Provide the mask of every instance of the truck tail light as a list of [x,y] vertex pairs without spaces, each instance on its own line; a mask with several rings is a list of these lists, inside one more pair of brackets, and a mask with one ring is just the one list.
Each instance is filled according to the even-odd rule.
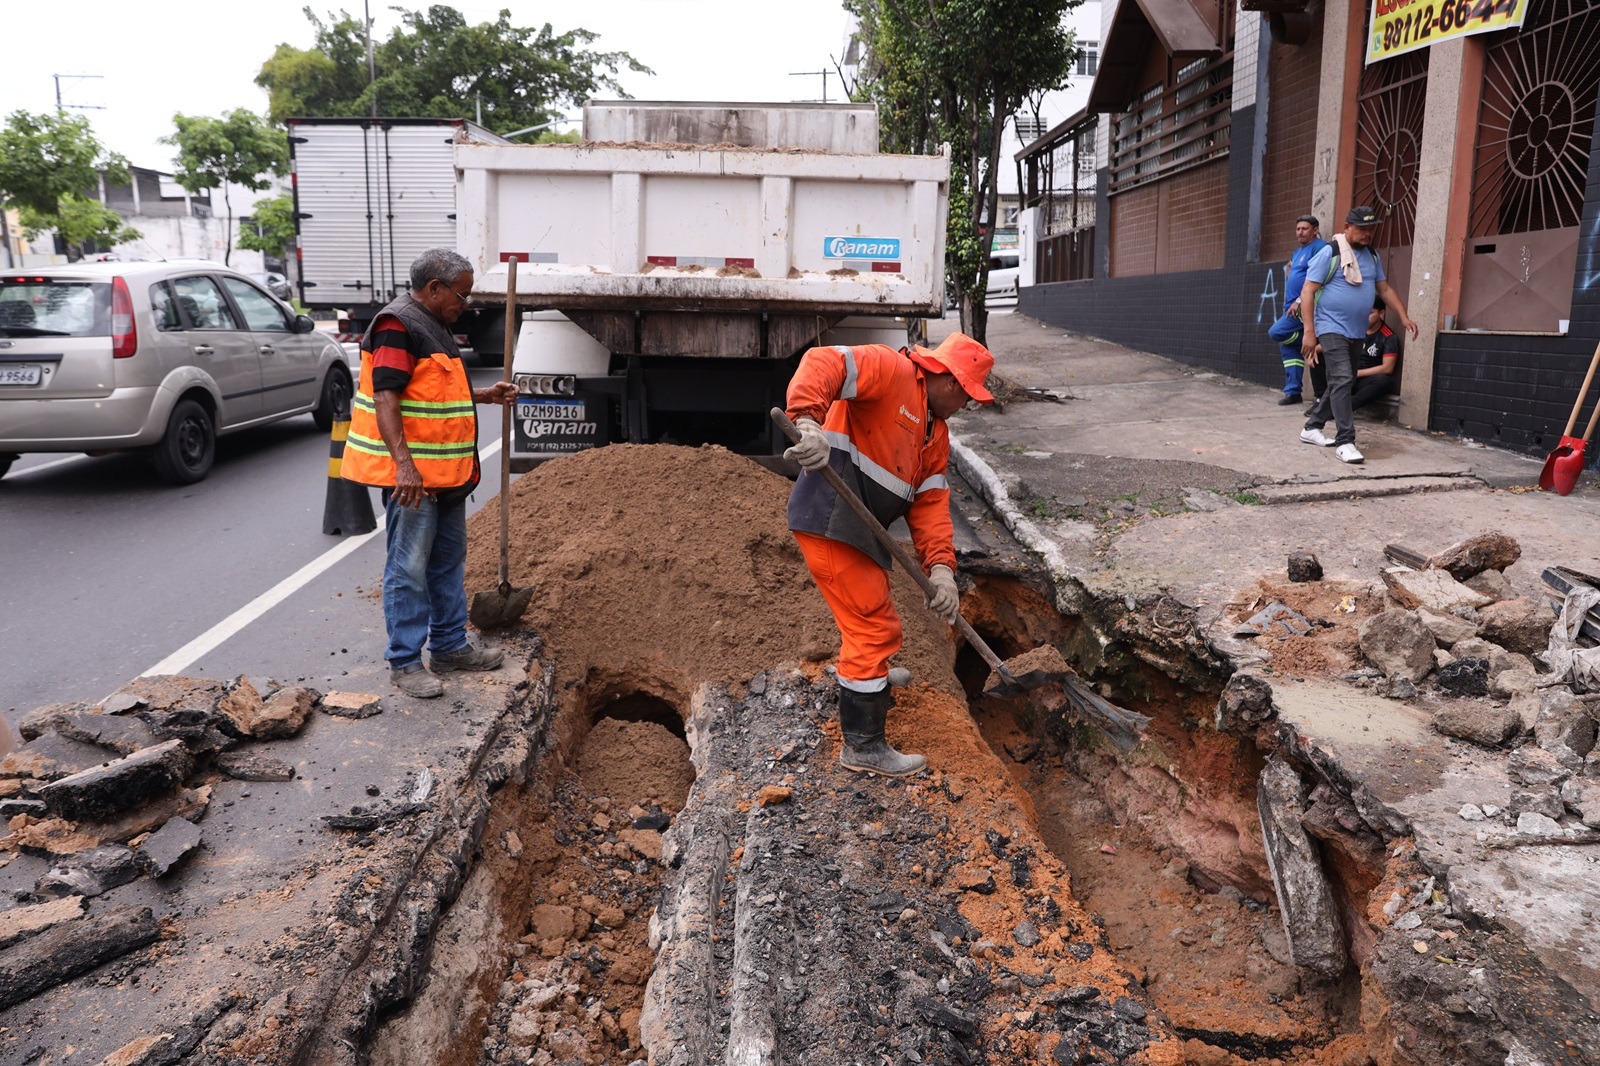
[[136,354],[138,345],[137,331],[133,306],[128,288],[123,278],[115,277],[112,282],[111,305],[111,315],[112,353],[114,358],[127,358]]

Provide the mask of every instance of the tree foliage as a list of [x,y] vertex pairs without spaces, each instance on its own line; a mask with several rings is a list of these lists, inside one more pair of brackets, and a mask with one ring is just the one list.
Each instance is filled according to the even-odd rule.
[[262,200],[255,204],[249,225],[241,225],[238,244],[241,248],[258,251],[275,257],[282,256],[296,238],[293,195],[287,192],[275,197]]
[[175,133],[161,140],[177,147],[175,180],[191,194],[220,187],[223,191],[228,227],[224,263],[232,257],[233,214],[229,189],[232,184],[254,190],[265,189],[271,182],[271,175],[284,172],[288,161],[287,142],[284,134],[247,109],[240,108],[227,112],[220,118],[174,115]]
[[547,23],[537,28],[512,25],[510,10],[501,10],[495,21],[471,25],[458,10],[443,4],[419,11],[399,9],[400,22],[385,40],[374,42],[375,79],[369,86],[363,22],[341,10],[320,20],[309,7],[304,10],[314,29],[314,44],[309,50],[281,43],[255,80],[269,92],[269,119],[278,124],[292,116],[327,117],[368,115],[376,111],[386,116],[473,117],[481,100],[484,125],[505,133],[559,118],[561,107],[582,102],[602,91],[624,95],[616,76],[620,69],[651,73],[626,52],[593,51],[589,47],[598,35],[580,28],[558,33]]
[[951,145],[951,204],[947,242],[947,272],[960,300],[962,329],[980,340],[985,335],[986,317],[983,301],[988,272],[989,244],[982,225],[997,218],[999,153],[1005,124],[1030,98],[1065,87],[1076,56],[1075,41],[1064,19],[1082,0],[845,0],[845,7],[859,18],[864,55],[856,98],[878,102],[884,150],[920,154],[934,152],[943,142]]
[[24,235],[32,241],[45,231],[53,231],[68,245],[71,258],[80,258],[87,247],[108,249],[117,244],[138,239],[143,233],[127,225],[121,215],[100,202],[75,193],[60,196],[54,212],[41,213],[25,205],[19,213]]
[[75,258],[90,241],[100,248],[139,237],[139,232],[126,226],[120,216],[99,202],[86,198],[85,193],[98,187],[102,171],[109,182],[129,181],[125,159],[107,151],[93,134],[89,121],[81,115],[12,112],[0,134],[0,205],[19,209],[24,232],[32,240],[45,231],[55,231],[68,245]]

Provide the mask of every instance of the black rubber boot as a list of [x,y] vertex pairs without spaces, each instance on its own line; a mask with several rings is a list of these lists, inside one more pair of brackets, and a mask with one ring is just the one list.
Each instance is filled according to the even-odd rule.
[[840,686],[838,690],[840,721],[844,740],[839,763],[847,769],[896,777],[905,777],[919,772],[926,767],[926,758],[919,754],[902,754],[887,743],[885,736],[885,725],[888,711],[894,701],[893,692],[887,688],[874,693],[861,693]]

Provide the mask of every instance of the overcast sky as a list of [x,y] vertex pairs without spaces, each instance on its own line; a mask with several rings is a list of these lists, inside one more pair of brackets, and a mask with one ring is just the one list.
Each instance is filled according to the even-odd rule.
[[[7,0],[3,19],[5,46],[0,62],[0,115],[16,110],[43,111],[56,106],[54,74],[93,74],[98,79],[61,79],[61,103],[104,107],[76,112],[88,116],[101,140],[136,165],[171,171],[173,149],[157,140],[171,132],[173,113],[216,115],[239,106],[265,113],[268,97],[252,80],[280,41],[309,48],[313,34],[300,0],[258,0],[242,3],[173,0],[155,5],[103,0]],[[557,32],[580,27],[599,33],[594,49],[628,52],[657,73],[653,76],[622,73],[627,93],[639,99],[780,101],[821,98],[822,78],[790,76],[791,71],[818,71],[840,55],[849,21],[838,0],[587,0],[559,3],[506,0],[489,4],[466,0],[453,4],[473,23],[493,20],[500,8],[509,8],[515,25],[551,24]],[[371,10],[380,40],[397,21],[389,2],[373,0]],[[311,4],[318,13],[342,7],[361,17],[361,0]],[[829,100],[840,98],[838,80],[829,78]]]

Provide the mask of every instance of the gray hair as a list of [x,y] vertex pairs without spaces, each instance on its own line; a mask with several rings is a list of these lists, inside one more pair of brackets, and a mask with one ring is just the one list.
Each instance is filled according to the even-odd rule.
[[422,290],[429,282],[437,280],[450,287],[462,275],[473,271],[473,266],[465,257],[449,248],[431,248],[420,253],[410,266],[410,282],[413,293]]

